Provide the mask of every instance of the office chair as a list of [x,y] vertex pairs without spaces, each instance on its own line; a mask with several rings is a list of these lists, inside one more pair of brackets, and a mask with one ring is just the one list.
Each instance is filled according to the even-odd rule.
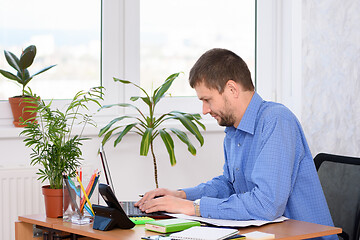
[[360,240],[359,236],[360,232],[360,158],[350,157],[323,153],[319,153],[314,159],[314,161],[319,177],[330,211],[335,226],[343,229],[342,233],[338,235],[345,240]]

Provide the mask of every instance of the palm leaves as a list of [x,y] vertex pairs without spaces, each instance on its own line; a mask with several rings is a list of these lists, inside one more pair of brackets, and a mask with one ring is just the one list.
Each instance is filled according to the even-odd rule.
[[118,145],[126,134],[130,132],[134,132],[141,136],[140,151],[140,156],[147,156],[150,149],[153,157],[155,181],[156,187],[158,187],[156,159],[153,148],[153,144],[156,137],[160,135],[161,138],[167,150],[170,160],[172,166],[176,164],[176,159],[174,149],[174,142],[172,136],[172,134],[178,137],[182,142],[188,146],[188,150],[191,154],[196,155],[196,149],[184,131],[176,128],[162,128],[162,124],[166,121],[173,120],[177,120],[197,139],[202,147],[204,140],[198,126],[205,130],[205,126],[200,122],[201,116],[198,114],[193,114],[177,111],[173,111],[163,114],[158,117],[155,114],[155,107],[157,104],[164,96],[180,73],[174,73],[167,78],[163,84],[156,89],[150,94],[136,84],[130,81],[114,78],[114,81],[128,85],[132,85],[139,89],[146,96],[134,96],[129,99],[134,102],[140,100],[147,105],[149,111],[147,115],[142,112],[138,107],[132,104],[126,103],[113,104],[104,106],[101,109],[116,107],[131,108],[135,109],[139,116],[124,115],[111,120],[107,125],[100,130],[99,135],[103,137],[102,143],[105,144],[111,137],[115,138],[114,142],[114,146]]
[[[31,148],[31,165],[35,165],[40,164],[42,167],[37,174],[40,175],[38,179],[43,181],[48,180],[51,188],[59,189],[62,188],[62,174],[74,175],[76,169],[80,164],[82,153],[81,149],[82,141],[90,139],[82,136],[82,131],[87,124],[96,125],[91,116],[80,110],[88,110],[87,105],[92,102],[100,107],[99,99],[102,99],[102,87],[96,87],[87,92],[83,91],[78,92],[67,106],[67,108],[63,111],[51,108],[52,102],[48,103],[43,102],[34,94],[30,90],[25,92],[30,97],[25,100],[31,102],[37,101],[37,107],[28,107],[25,111],[38,113],[38,119],[33,118],[26,121],[25,129],[20,134],[25,136],[24,142],[26,147]],[[74,124],[81,124],[83,128],[80,134],[72,136],[72,132]]]

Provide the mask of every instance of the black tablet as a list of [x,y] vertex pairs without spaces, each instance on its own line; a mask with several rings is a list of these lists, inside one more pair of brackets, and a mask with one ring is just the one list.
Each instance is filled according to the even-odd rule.
[[99,192],[105,201],[108,207],[93,204],[93,208],[95,213],[95,216],[93,228],[100,230],[110,230],[115,227],[125,229],[129,229],[134,227],[135,225],[129,218],[124,211],[120,205],[116,197],[111,189],[109,185],[99,183]]

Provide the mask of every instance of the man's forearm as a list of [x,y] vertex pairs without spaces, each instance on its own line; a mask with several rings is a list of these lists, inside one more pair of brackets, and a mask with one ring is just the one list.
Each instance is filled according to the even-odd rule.
[[176,197],[184,199],[186,199],[186,195],[185,191],[181,190],[178,190],[176,193]]

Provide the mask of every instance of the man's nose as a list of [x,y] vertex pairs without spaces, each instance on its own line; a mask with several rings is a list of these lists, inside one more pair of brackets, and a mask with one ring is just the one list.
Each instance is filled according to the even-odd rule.
[[205,115],[211,112],[209,105],[210,104],[204,103],[203,104],[203,114]]

